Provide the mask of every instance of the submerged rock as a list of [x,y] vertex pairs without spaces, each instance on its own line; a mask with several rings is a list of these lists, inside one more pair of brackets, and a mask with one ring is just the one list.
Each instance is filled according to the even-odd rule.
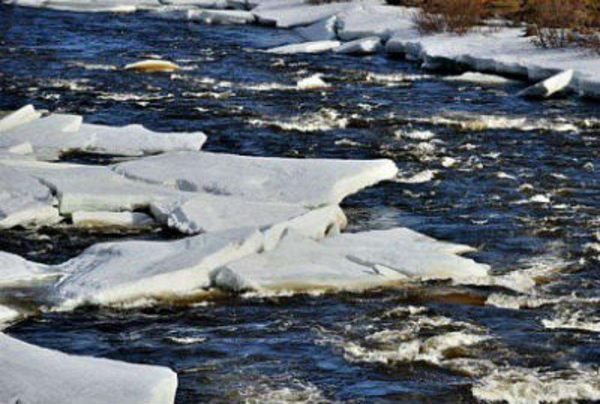
[[123,67],[126,70],[135,70],[145,72],[170,72],[175,71],[180,69],[180,67],[172,62],[159,60],[154,60],[145,60],[129,64]]
[[56,351],[38,347],[22,342],[0,333],[0,402],[7,403],[45,404],[50,403],[73,404],[174,404],[178,376],[168,368],[155,366],[131,364],[118,361],[70,355]]
[[[206,141],[206,136],[202,132],[190,133],[163,133],[153,132],[139,125],[130,125],[122,127],[114,127],[92,124],[83,124],[81,115],[53,114],[47,117],[38,119],[28,119],[5,117],[9,120],[5,130],[0,130],[0,149],[9,149],[25,143],[29,144],[36,158],[49,160],[56,159],[62,154],[73,152],[127,156],[138,156],[168,151],[191,150],[199,150]],[[26,112],[26,117],[35,117],[36,113]],[[21,117],[25,114],[19,113]]]

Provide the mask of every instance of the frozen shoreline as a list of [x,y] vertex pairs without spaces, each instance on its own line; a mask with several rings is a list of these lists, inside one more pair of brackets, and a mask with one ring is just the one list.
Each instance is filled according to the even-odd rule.
[[[314,5],[307,5],[308,0],[100,0],[83,3],[79,0],[3,0],[7,4],[85,12],[116,12],[142,10],[150,10],[157,17],[179,20],[196,21],[211,24],[255,24],[295,30],[300,42],[292,45],[282,53],[321,52],[351,53],[361,55],[384,51],[388,54],[400,56],[421,64],[424,69],[454,71],[473,71],[523,79],[532,82],[538,82],[565,70],[574,69],[574,76],[568,88],[581,96],[600,99],[600,56],[592,55],[578,49],[541,49],[534,46],[530,38],[524,37],[524,28],[499,28],[484,32],[480,30],[461,36],[445,34],[431,35],[420,35],[413,27],[412,16],[415,9],[383,5],[384,0],[356,0],[349,2]],[[380,38],[381,43],[377,43],[376,38]]]

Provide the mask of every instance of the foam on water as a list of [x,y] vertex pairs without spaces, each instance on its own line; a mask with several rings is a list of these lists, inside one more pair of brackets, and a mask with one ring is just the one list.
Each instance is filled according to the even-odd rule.
[[511,368],[504,368],[498,369],[478,382],[471,390],[476,398],[490,402],[505,402],[511,404],[528,404],[569,402],[577,400],[600,400],[600,374],[597,369],[578,367],[571,369],[556,371],[541,369]]

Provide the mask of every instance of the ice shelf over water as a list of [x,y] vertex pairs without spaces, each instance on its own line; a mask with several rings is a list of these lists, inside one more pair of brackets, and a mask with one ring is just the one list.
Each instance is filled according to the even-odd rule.
[[48,188],[40,183],[37,179],[23,172],[10,167],[5,166],[0,163],[0,229],[4,229],[14,227],[20,225],[37,225],[54,223],[59,220],[58,212],[55,206],[54,197]]
[[50,403],[73,404],[173,404],[177,385],[177,375],[168,368],[154,366],[130,364],[112,360],[75,356],[31,345],[0,333],[0,402],[9,403],[46,404]]
[[84,253],[60,266],[62,271],[70,274],[60,281],[56,289],[57,296],[62,306],[71,307],[86,303],[91,304],[107,304],[152,296],[165,297],[175,296],[191,292],[196,289],[208,286],[208,273],[212,270],[242,257],[259,251],[263,244],[262,235],[256,230],[245,228],[240,228],[232,230],[203,234],[180,240],[167,242],[151,241],[132,241],[101,243],[87,249]]
[[138,156],[169,151],[188,150],[199,150],[207,139],[203,133],[163,133],[153,132],[139,125],[131,125],[123,127],[113,127],[83,123],[82,117],[77,115],[54,114],[38,119],[35,111],[30,111],[32,107],[28,106],[0,120],[0,149],[5,149],[26,143],[30,144],[35,155],[44,159],[55,159],[62,154],[72,152],[129,156]]
[[355,161],[349,160],[270,158],[244,156],[203,152],[179,152],[150,157],[114,165],[114,171],[132,179],[172,187],[183,191],[232,196],[255,202],[277,202],[299,204],[308,207],[317,207],[330,204],[337,204],[348,195],[384,180],[393,179],[399,170],[391,160]]

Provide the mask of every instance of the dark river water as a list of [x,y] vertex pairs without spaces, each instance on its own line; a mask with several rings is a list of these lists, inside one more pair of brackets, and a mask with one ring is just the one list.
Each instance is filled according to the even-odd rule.
[[[470,403],[482,399],[515,399],[515,393],[531,400],[600,399],[600,182],[600,104],[572,97],[542,102],[524,101],[515,95],[525,84],[517,82],[493,86],[451,81],[443,74],[425,74],[413,64],[381,55],[359,58],[337,55],[275,56],[260,50],[298,40],[292,32],[251,26],[207,26],[152,18],[150,14],[115,15],[69,13],[0,6],[0,110],[12,110],[30,102],[38,108],[84,115],[87,122],[115,125],[138,123],[158,131],[204,131],[209,137],[205,150],[249,155],[361,159],[386,157],[395,160],[404,177],[433,175],[432,180],[416,184],[401,180],[378,185],[347,199],[343,205],[350,221],[349,231],[406,226],[442,240],[471,244],[480,250],[471,257],[490,265],[503,282],[493,285],[458,285],[447,282],[428,282],[358,294],[337,294],[216,296],[208,300],[106,309],[86,308],[70,313],[49,313],[35,316],[6,330],[10,335],[35,344],[77,354],[168,366],[179,373],[177,403],[232,402]],[[40,262],[62,262],[98,241],[132,238],[171,238],[180,236],[161,229],[148,233],[76,231],[65,225],[55,229],[0,231],[0,248]],[[180,64],[182,71],[148,75],[121,71],[123,64],[157,56]],[[318,73],[332,86],[327,90],[296,91],[297,80]],[[69,160],[102,165],[112,160],[69,155]],[[538,284],[525,291],[524,284],[532,279]]]

